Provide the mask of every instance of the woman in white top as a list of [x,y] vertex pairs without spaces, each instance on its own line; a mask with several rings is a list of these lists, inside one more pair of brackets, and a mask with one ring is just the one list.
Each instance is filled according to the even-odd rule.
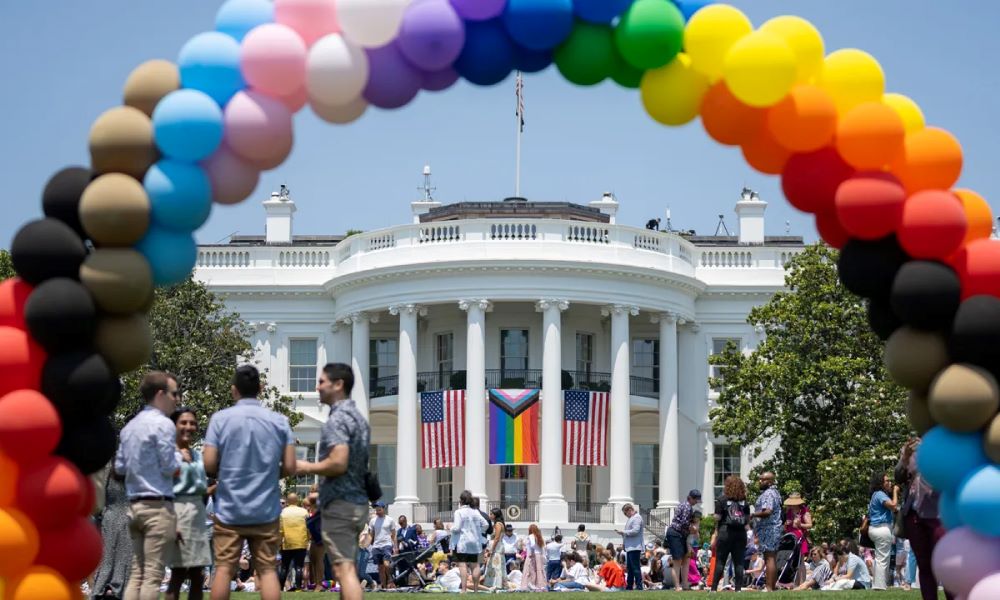
[[493,520],[493,534],[490,545],[484,581],[485,586],[494,590],[500,590],[505,589],[506,565],[502,542],[505,529],[502,510],[494,507],[490,513]]
[[528,535],[526,541],[526,547],[527,553],[525,558],[520,589],[524,591],[540,591],[548,589],[548,583],[546,579],[544,553],[545,549],[544,540],[537,525],[532,523],[528,529]]
[[451,545],[455,562],[457,562],[461,578],[461,592],[466,593],[468,580],[467,575],[468,564],[472,564],[473,593],[478,591],[479,573],[479,556],[482,549],[482,536],[489,529],[489,524],[478,511],[470,507],[472,500],[472,493],[465,489],[460,496],[460,508],[454,513],[451,534]]

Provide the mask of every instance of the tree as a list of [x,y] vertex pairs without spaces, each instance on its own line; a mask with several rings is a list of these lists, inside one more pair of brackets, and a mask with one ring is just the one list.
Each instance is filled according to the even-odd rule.
[[2,281],[13,277],[17,274],[14,269],[11,257],[10,252],[0,248],[0,281]]
[[[838,252],[820,243],[807,248],[789,263],[785,281],[788,291],[775,294],[767,304],[752,309],[747,322],[763,329],[767,337],[753,352],[742,354],[732,345],[709,361],[722,367],[722,377],[712,383],[721,389],[717,407],[710,412],[714,432],[750,449],[754,456],[765,459],[756,471],[774,470],[781,482],[795,480],[813,510],[817,540],[849,535],[858,527],[869,498],[868,481],[875,469],[891,469],[910,430],[905,414],[905,391],[890,380],[882,362],[883,345],[868,326],[865,303],[839,283],[836,267]],[[773,455],[761,454],[766,447],[773,448]]]
[[[235,368],[239,362],[253,362],[254,354],[249,340],[252,330],[236,313],[228,311],[222,302],[201,283],[189,278],[183,283],[167,288],[158,288],[149,317],[153,340],[153,354],[146,366],[122,376],[123,391],[122,400],[114,416],[116,426],[121,427],[143,406],[137,389],[144,373],[150,370],[168,371],[176,375],[183,395],[182,403],[197,410],[200,431],[204,432],[211,414],[232,405],[230,383]],[[267,386],[265,380],[266,373],[261,374],[265,388],[260,397],[262,402],[290,419],[292,427],[301,420],[301,415],[294,410],[292,398],[280,394],[276,388]]]

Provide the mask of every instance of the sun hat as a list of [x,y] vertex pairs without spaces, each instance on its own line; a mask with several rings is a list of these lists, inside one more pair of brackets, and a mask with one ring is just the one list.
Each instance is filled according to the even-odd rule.
[[799,492],[792,492],[784,502],[784,506],[797,506],[805,504],[805,500],[804,500]]

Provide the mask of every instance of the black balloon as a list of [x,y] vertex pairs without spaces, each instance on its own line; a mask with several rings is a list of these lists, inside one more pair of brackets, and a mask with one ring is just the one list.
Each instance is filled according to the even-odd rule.
[[902,321],[895,315],[887,302],[875,300],[869,300],[868,305],[868,321],[870,326],[879,338],[884,341],[888,339],[897,329],[903,325]]
[[25,319],[32,337],[51,354],[76,349],[89,347],[92,343],[97,324],[96,308],[90,294],[83,285],[76,281],[65,278],[54,278],[46,281],[37,286],[29,297],[25,307]]
[[97,472],[107,464],[115,454],[117,443],[117,435],[108,417],[101,416],[92,418],[68,422],[64,422],[64,428],[63,435],[56,450],[56,454],[65,458],[77,466],[83,474],[87,475]]
[[49,356],[45,364],[42,375],[41,391],[58,409],[64,421],[93,416],[107,416],[113,410],[118,391],[117,379],[113,374],[101,355],[90,351],[79,351]]
[[82,167],[67,167],[54,175],[48,182],[44,190],[42,198],[42,205],[45,216],[58,219],[70,227],[81,237],[85,237],[79,215],[79,203],[84,190],[92,180],[93,175],[90,170]]
[[889,300],[892,283],[897,272],[908,259],[896,240],[894,235],[874,241],[852,239],[847,242],[841,251],[838,263],[838,273],[841,281],[852,292],[862,297],[880,300]]
[[69,226],[55,218],[46,218],[26,223],[15,236],[11,248],[11,256],[14,267],[23,280],[34,285],[51,278],[62,277],[78,279],[80,266],[86,255],[86,249],[79,235]]
[[961,304],[955,316],[949,341],[949,352],[954,362],[966,362],[986,368],[996,375],[1000,372],[1000,298],[987,295],[977,295],[964,300]]
[[918,329],[933,330],[943,330],[949,328],[961,301],[961,285],[957,274],[953,269],[941,263],[932,261],[910,261],[899,270],[893,282],[891,294],[891,306],[896,315],[904,322]]

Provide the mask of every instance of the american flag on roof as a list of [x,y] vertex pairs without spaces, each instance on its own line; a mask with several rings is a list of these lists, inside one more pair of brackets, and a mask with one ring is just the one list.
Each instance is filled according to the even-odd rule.
[[563,458],[564,465],[590,466],[607,466],[607,446],[608,412],[610,397],[609,392],[595,392],[583,390],[565,390],[564,398],[563,441],[564,441]]
[[440,468],[465,466],[465,418],[464,414],[465,390],[445,390],[421,393],[422,451],[422,468]]

